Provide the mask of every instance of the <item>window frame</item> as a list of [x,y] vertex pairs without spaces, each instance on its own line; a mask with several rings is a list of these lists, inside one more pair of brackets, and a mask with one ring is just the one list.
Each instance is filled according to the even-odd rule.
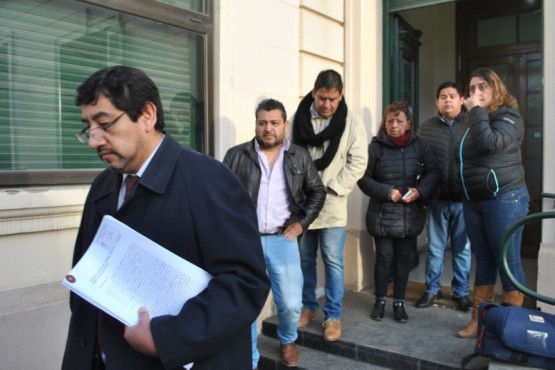
[[[213,10],[213,0],[203,0],[203,6],[205,13],[190,11],[153,0],[84,0],[80,2],[111,9],[115,11],[122,12],[181,28],[203,36],[205,53],[203,57],[205,74],[203,83],[205,87],[204,94],[204,141],[203,145],[205,154],[213,155],[214,151],[213,118],[213,100],[208,98],[213,95],[212,77],[213,73],[214,21]],[[0,170],[0,187],[44,186],[59,185],[72,185],[89,184],[104,169],[49,169],[45,170]]]

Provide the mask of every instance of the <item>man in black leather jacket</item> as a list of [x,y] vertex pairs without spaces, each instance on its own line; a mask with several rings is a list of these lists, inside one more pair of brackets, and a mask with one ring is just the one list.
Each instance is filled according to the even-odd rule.
[[[297,239],[317,217],[325,201],[326,191],[311,157],[305,149],[289,142],[285,137],[289,125],[284,107],[280,102],[273,99],[266,99],[259,103],[255,113],[256,117],[255,139],[236,146],[228,150],[223,161],[237,176],[247,189],[257,209],[259,228],[266,265],[270,277],[274,301],[278,311],[278,323],[277,336],[280,341],[282,362],[289,367],[297,366],[299,355],[294,342],[297,338],[297,325],[301,314],[303,277],[301,269]],[[252,326],[253,362],[253,369],[257,368],[259,354],[256,346],[257,326],[255,321]]]

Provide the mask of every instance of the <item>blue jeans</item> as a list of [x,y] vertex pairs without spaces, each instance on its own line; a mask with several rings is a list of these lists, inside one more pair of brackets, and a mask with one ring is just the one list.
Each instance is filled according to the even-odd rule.
[[257,338],[258,330],[256,321],[251,324],[251,330],[252,352],[252,369],[257,369],[260,356],[260,355],[257,348]]
[[318,245],[320,248],[325,270],[325,293],[326,301],[323,308],[325,318],[340,319],[342,312],[342,300],[344,292],[344,247],[346,235],[346,227],[334,227],[329,228],[310,230],[305,231],[300,242],[300,247],[301,263],[304,280],[302,299],[303,306],[311,312],[315,312],[319,306],[316,295],[317,276],[316,263]]
[[[497,272],[499,271],[504,292],[517,290],[503,272],[500,258],[501,244],[502,240],[509,229],[514,223],[527,215],[529,204],[529,195],[526,186],[500,194],[495,199],[480,201],[464,201],[463,205],[465,222],[468,235],[470,239],[472,250],[476,258],[476,271],[475,282],[476,286],[492,285],[496,283]],[[510,270],[519,283],[524,285],[525,279],[520,257],[521,251],[521,240],[523,227],[513,234],[508,248],[507,261]]]
[[445,250],[449,240],[452,251],[452,262],[453,278],[451,282],[454,297],[461,297],[468,294],[469,282],[469,278],[471,267],[471,253],[469,240],[466,233],[463,212],[463,202],[441,201],[428,206],[427,215],[427,226],[428,246],[426,266],[426,292],[437,294],[441,288],[441,276],[443,271]]
[[[301,269],[298,243],[296,239],[291,241],[287,240],[283,235],[272,235],[261,237],[261,241],[267,269],[271,284],[272,293],[278,316],[277,337],[282,344],[288,344],[294,342],[297,338],[297,328],[301,313],[302,303],[302,297],[303,277]],[[259,356],[257,348],[257,326],[255,321],[251,326],[252,340],[252,355],[253,369],[257,367]]]

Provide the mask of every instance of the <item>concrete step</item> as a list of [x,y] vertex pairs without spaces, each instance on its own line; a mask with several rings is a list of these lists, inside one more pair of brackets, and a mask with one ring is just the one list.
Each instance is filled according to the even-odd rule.
[[[387,370],[388,368],[382,367],[336,355],[309,348],[303,346],[299,346],[299,363],[296,369],[303,370],[319,370],[330,369],[353,370]],[[260,354],[258,370],[281,370],[290,369],[281,362],[279,340],[261,334],[258,339],[258,347]]]
[[[394,321],[391,298],[386,301],[386,315],[382,321],[374,321],[369,317],[370,308],[374,301],[374,296],[366,292],[358,293],[346,292],[343,302],[342,329],[342,338],[335,342],[327,342],[322,339],[322,313],[318,312],[317,317],[304,328],[300,328],[297,343],[303,352],[306,348],[360,362],[392,369],[422,370],[461,369],[461,359],[474,352],[475,340],[456,338],[456,332],[466,325],[470,318],[470,313],[465,313],[452,308],[441,308],[437,306],[421,309],[417,309],[411,301],[406,301],[406,308],[409,318],[408,322],[403,324]],[[262,327],[263,336],[276,337],[277,317],[273,316],[264,321]],[[342,367],[322,366],[303,361],[302,365],[309,369],[341,369]],[[279,356],[276,345],[272,350]]]

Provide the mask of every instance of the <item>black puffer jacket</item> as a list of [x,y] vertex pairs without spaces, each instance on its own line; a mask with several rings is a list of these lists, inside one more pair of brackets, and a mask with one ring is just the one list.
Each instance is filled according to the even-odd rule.
[[438,200],[460,202],[464,199],[461,185],[459,180],[458,167],[455,158],[458,154],[457,140],[461,138],[466,128],[463,119],[464,114],[462,113],[455,118],[453,123],[449,125],[441,118],[437,116],[430,119],[421,124],[416,135],[427,142],[436,160],[440,173],[440,183],[434,198]]
[[[299,221],[304,231],[316,219],[325,201],[326,191],[310,155],[305,149],[294,144],[290,144],[290,148],[285,152],[283,165],[290,202],[291,217],[286,222],[284,226]],[[247,189],[255,206],[257,205],[259,188],[262,174],[257,154],[254,147],[254,139],[249,142],[238,145],[228,150],[222,162],[235,173]]]
[[485,200],[494,198],[499,194],[525,186],[524,170],[521,161],[521,145],[524,133],[523,121],[518,111],[508,108],[502,108],[490,114],[482,107],[475,107],[467,113],[466,130],[459,142],[459,154],[456,158],[460,170],[462,187],[467,200]]
[[[373,236],[400,238],[420,235],[424,227],[426,211],[424,205],[425,201],[431,198],[436,190],[439,180],[439,171],[434,158],[426,142],[418,138],[411,139],[404,148],[398,148],[391,143],[384,132],[380,132],[372,141],[369,146],[369,159],[367,169],[363,177],[358,182],[359,188],[370,197],[366,218],[367,231]],[[421,195],[418,201],[410,203],[399,202],[395,203],[390,200],[390,194],[393,188],[397,188],[404,195],[410,187],[416,187]],[[416,185],[416,178],[420,167],[419,162],[424,164],[424,175]]]

